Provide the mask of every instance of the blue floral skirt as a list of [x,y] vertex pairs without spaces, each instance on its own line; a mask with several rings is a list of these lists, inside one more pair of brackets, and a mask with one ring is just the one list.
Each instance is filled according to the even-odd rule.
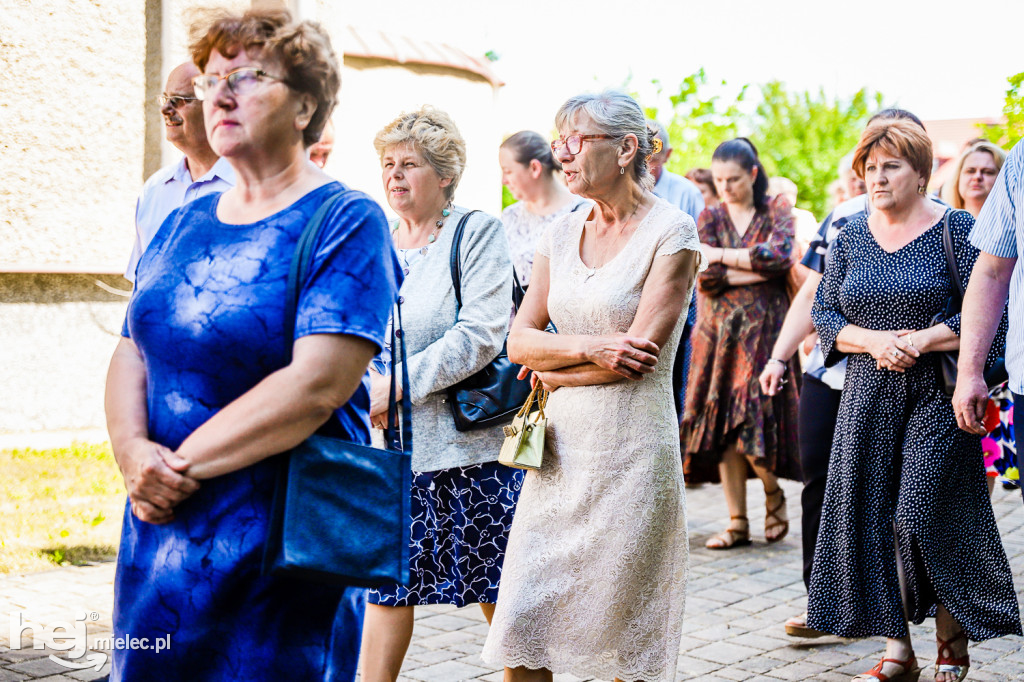
[[411,511],[412,515],[410,573],[410,587],[396,585],[369,591],[367,603],[388,606],[412,606],[432,604],[450,604],[460,607],[474,603],[496,603],[508,534],[524,476],[524,471],[492,462],[428,472],[413,472]]

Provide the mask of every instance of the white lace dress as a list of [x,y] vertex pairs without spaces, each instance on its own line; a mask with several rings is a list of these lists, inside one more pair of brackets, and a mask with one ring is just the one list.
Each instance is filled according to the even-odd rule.
[[[511,667],[545,668],[582,677],[648,681],[673,680],[680,641],[688,568],[688,548],[682,466],[672,391],[673,358],[686,315],[685,308],[652,373],[639,382],[625,380],[608,385],[562,388],[552,393],[546,410],[549,418],[543,468],[527,473],[511,529],[494,618],[482,655],[487,662]],[[578,256],[585,211],[569,215],[548,229],[537,249],[550,263],[549,315],[561,333],[594,335],[627,331],[634,319],[644,284],[656,257],[700,248],[692,218],[659,200],[643,220],[623,250],[606,265],[591,273]]]

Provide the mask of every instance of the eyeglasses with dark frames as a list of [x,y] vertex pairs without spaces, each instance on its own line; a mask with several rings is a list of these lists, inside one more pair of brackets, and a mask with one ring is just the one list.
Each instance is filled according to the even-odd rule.
[[158,96],[157,101],[161,109],[169,103],[172,108],[176,110],[180,109],[185,103],[193,101],[198,101],[199,97],[193,97],[178,95],[168,95],[165,93]]
[[229,91],[235,95],[242,96],[252,93],[264,79],[282,81],[286,79],[269,74],[258,67],[244,66],[233,70],[223,75],[209,74],[204,74],[194,77],[192,81],[197,99],[204,100],[212,93],[220,81],[226,81]]
[[570,154],[574,155],[579,154],[582,148],[582,144],[585,140],[596,139],[616,139],[615,136],[604,134],[576,134],[557,139],[551,142],[551,146],[552,152],[557,154],[564,145]]

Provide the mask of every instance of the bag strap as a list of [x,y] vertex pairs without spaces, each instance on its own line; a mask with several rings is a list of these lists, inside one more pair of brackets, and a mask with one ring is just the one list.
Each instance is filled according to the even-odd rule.
[[[291,263],[287,283],[284,316],[284,334],[285,358],[291,362],[296,318],[301,286],[307,281],[315,252],[315,246],[320,234],[326,216],[347,191],[343,189],[326,199],[310,218],[299,237]],[[396,324],[392,323],[392,354],[396,346],[396,337],[401,339],[402,382],[403,388],[401,441],[389,426],[397,422],[398,408],[395,398],[397,378],[393,370],[391,374],[390,397],[388,412],[388,428],[385,433],[385,442],[393,449],[411,455],[412,450],[411,401],[409,397],[409,383],[406,359],[406,345],[401,326],[400,305],[396,302]]]
[[[450,269],[457,306],[456,313],[460,311],[462,306],[461,287],[461,243],[466,224],[470,215],[479,212],[474,210],[463,215],[455,229],[450,257]],[[516,310],[520,308],[525,293],[513,266],[513,290],[512,294],[513,304]]]
[[951,231],[949,225],[949,219],[954,210],[952,209],[946,211],[943,217],[942,238],[946,261],[950,279],[954,286],[955,294],[959,299],[962,304],[964,294],[964,288],[959,274],[954,246]]
[[450,269],[457,306],[457,312],[461,309],[462,305],[461,290],[461,242],[465,227],[469,217],[478,211],[474,210],[468,212],[461,217],[455,229],[450,256]]

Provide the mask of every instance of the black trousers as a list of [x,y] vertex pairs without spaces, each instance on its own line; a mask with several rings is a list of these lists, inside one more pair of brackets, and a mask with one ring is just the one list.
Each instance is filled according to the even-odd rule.
[[818,379],[804,373],[800,391],[798,423],[799,444],[804,486],[801,498],[802,514],[803,574],[805,586],[809,586],[825,493],[829,461],[842,391],[833,389]]

